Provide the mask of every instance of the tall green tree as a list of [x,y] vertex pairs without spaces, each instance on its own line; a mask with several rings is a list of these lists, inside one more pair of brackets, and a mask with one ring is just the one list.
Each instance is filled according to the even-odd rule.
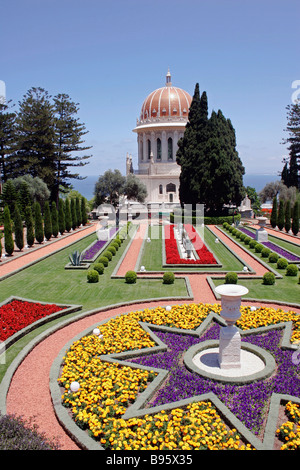
[[282,230],[284,226],[285,220],[285,204],[283,199],[280,199],[279,204],[277,221],[277,225],[280,231],[281,230]]
[[2,193],[0,197],[1,197],[1,204],[4,208],[4,206],[8,206],[11,215],[13,215],[14,209],[15,204],[17,200],[17,192],[14,185],[12,180],[9,179],[5,184],[4,182]]
[[287,106],[287,126],[285,130],[288,134],[288,136],[283,142],[284,144],[288,144],[289,158],[284,160],[283,176],[286,180],[285,183],[288,187],[293,186],[300,189],[300,121],[300,103],[298,102]]
[[44,231],[42,215],[41,211],[41,207],[39,203],[35,201],[34,208],[34,219],[35,237],[36,241],[41,244],[44,240]]
[[76,199],[72,198],[70,204],[71,217],[72,221],[72,227],[74,231],[77,226],[77,222],[76,207]]
[[59,230],[58,211],[57,208],[56,203],[54,200],[51,205],[51,212],[52,230],[52,234],[55,238],[58,236]]
[[35,238],[34,235],[34,223],[33,218],[31,205],[30,205],[26,207],[25,211],[25,215],[26,235],[26,239],[28,247],[29,247],[33,246]]
[[78,103],[74,103],[67,94],[59,94],[54,97],[54,110],[55,116],[54,120],[55,136],[55,186],[52,193],[52,199],[58,202],[60,184],[66,188],[70,186],[69,180],[74,179],[81,180],[85,178],[81,176],[74,169],[78,167],[84,167],[91,155],[82,155],[82,153],[92,148],[89,146],[84,146],[83,137],[88,133],[84,124],[79,122],[78,114],[79,108]]
[[208,109],[207,96],[204,91],[200,98],[199,85],[196,84],[195,90],[189,113],[189,118],[183,138],[179,140],[176,161],[181,167],[179,196],[181,204],[197,204],[204,203],[206,214],[221,214],[224,204],[230,204],[240,205],[245,193],[243,181],[244,168],[236,150],[236,140],[235,131],[230,120],[225,118],[220,109],[217,113],[213,111],[210,118],[208,118]]
[[44,207],[44,235],[47,240],[48,240],[51,238],[52,234],[52,223],[51,216],[50,205],[48,201],[46,201]]
[[285,209],[285,228],[286,232],[289,232],[291,228],[291,204],[289,200],[286,202]]
[[80,198],[78,197],[76,197],[75,202],[76,214],[77,226],[79,227],[81,225],[82,221],[81,209]]
[[10,178],[13,177],[13,172],[15,161],[15,151],[16,133],[15,127],[16,113],[10,112],[10,102],[7,104],[0,103],[0,181],[5,182]]
[[32,87],[27,93],[19,104],[19,111],[16,118],[17,150],[16,155],[18,163],[16,170],[17,176],[27,174],[32,176],[41,178],[47,185],[51,192],[55,184],[55,146],[54,117],[53,105],[50,100],[51,98],[46,90],[40,87],[36,88]]
[[14,216],[14,233],[15,243],[17,247],[18,247],[21,252],[24,247],[24,236],[23,223],[21,215],[18,204],[15,205]]
[[69,199],[66,199],[65,202],[65,228],[67,232],[71,232],[70,231],[72,227],[72,216],[71,212],[70,203]]
[[297,235],[299,231],[299,219],[300,215],[299,208],[299,203],[300,202],[296,201],[293,208],[292,223],[292,231],[294,235]]
[[12,228],[12,223],[11,218],[10,211],[8,206],[5,206],[4,209],[3,219],[4,223],[4,247],[7,255],[11,256],[14,251],[14,242]]
[[66,228],[65,213],[65,204],[63,200],[61,199],[59,199],[58,210],[58,221],[59,231],[61,235],[65,232]]
[[82,197],[81,200],[81,210],[82,220],[82,224],[83,226],[87,224],[87,220],[88,220],[87,214],[86,201],[84,197]]
[[271,213],[270,222],[272,227],[275,228],[276,228],[277,224],[277,215],[278,211],[277,204],[277,198],[276,195],[273,199],[272,211]]

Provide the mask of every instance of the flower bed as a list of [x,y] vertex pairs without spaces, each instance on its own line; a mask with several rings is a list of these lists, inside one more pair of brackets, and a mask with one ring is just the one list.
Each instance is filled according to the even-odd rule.
[[12,300],[12,301],[0,307],[0,340],[3,342],[26,327],[39,320],[56,312],[63,310],[65,308],[52,304],[43,304],[17,300]]
[[110,229],[109,236],[109,240],[99,240],[95,241],[92,245],[88,247],[82,256],[82,261],[86,261],[91,262],[95,260],[99,255],[102,250],[104,249],[105,245],[109,243],[111,239],[115,234],[118,228],[114,227]]
[[[182,407],[172,406],[173,402],[212,391],[244,424],[255,435],[261,434],[268,403],[272,393],[289,394],[300,398],[300,365],[292,365],[291,350],[280,348],[282,330],[271,328],[268,332],[248,334],[246,341],[266,349],[274,355],[277,365],[276,373],[272,377],[245,385],[223,384],[188,371],[183,364],[182,357],[190,346],[201,341],[218,338],[219,326],[216,322],[199,337],[170,330],[159,329],[159,325],[186,330],[196,329],[211,312],[219,315],[221,308],[219,304],[191,304],[172,307],[170,311],[163,308],[134,312],[116,317],[99,326],[103,339],[91,334],[75,342],[65,355],[62,372],[58,382],[64,388],[62,398],[64,406],[69,407],[75,421],[80,428],[86,429],[103,448],[116,450],[121,449],[185,450],[200,449],[250,449],[235,429],[231,429],[222,419],[218,409],[208,400],[189,403]],[[270,308],[260,308],[253,312],[249,307],[242,307],[238,326],[243,329],[255,328],[291,320],[293,325],[291,342],[300,338],[300,326],[299,315]],[[124,413],[147,388],[157,376],[156,368],[169,370],[168,378],[150,399],[143,416],[123,418]],[[166,350],[150,354],[149,348],[157,346],[152,337],[141,325],[141,321],[156,325],[155,333],[166,346]],[[100,355],[121,353],[135,351],[135,357],[127,360],[126,364],[101,360]],[[151,406],[171,404],[168,408],[151,414]],[[71,381],[79,381],[80,391],[70,393]],[[134,367],[127,365],[130,359]]]
[[[300,262],[300,258],[297,256],[293,254],[273,243],[268,241],[269,242],[261,242],[264,246],[277,253],[280,257],[284,257],[285,258],[289,261],[296,262]],[[255,234],[251,231],[245,228],[239,227],[239,230],[244,233],[248,236],[254,239],[255,239]]]
[[178,250],[177,241],[174,235],[174,225],[165,226],[165,240],[166,262],[168,264],[206,265],[218,264],[211,252],[207,248],[203,242],[201,238],[192,225],[188,224],[184,226],[189,237],[199,258],[198,260],[180,258]]

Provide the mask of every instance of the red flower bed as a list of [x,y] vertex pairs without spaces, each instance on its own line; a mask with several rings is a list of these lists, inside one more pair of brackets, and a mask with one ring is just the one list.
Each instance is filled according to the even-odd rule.
[[188,259],[184,259],[180,258],[177,246],[177,242],[174,236],[174,225],[165,226],[165,237],[166,259],[167,264],[201,264],[199,265],[208,264],[217,264],[217,263],[213,255],[207,248],[203,242],[201,238],[192,225],[186,223],[185,228],[187,233],[200,259],[196,260]]
[[4,341],[22,329],[38,320],[61,310],[64,309],[52,304],[45,305],[37,303],[15,300],[12,301],[0,307],[0,340]]

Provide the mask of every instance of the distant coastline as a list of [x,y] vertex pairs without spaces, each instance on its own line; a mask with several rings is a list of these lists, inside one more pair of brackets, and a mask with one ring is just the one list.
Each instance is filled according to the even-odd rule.
[[[245,174],[244,177],[244,185],[247,186],[254,187],[257,192],[261,191],[267,183],[280,180],[279,176],[272,174]],[[71,182],[75,190],[79,191],[87,200],[91,200],[93,196],[94,188],[95,184],[99,177],[100,176],[90,175],[92,176],[87,176],[87,178],[83,180],[75,180]]]

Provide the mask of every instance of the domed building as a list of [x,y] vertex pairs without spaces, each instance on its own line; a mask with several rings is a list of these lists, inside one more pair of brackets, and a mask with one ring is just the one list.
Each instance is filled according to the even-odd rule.
[[189,108],[191,104],[192,98],[189,93],[180,88],[172,86],[170,70],[167,72],[165,86],[155,90],[147,96],[142,106],[140,116],[133,131],[137,133],[138,151],[138,169],[134,170],[132,164],[132,157],[127,154],[126,169],[127,175],[131,172],[137,175],[142,182],[146,185],[148,194],[147,203],[179,203],[179,183],[180,167],[176,162],[176,154],[178,146],[178,141],[183,135],[188,119]]

